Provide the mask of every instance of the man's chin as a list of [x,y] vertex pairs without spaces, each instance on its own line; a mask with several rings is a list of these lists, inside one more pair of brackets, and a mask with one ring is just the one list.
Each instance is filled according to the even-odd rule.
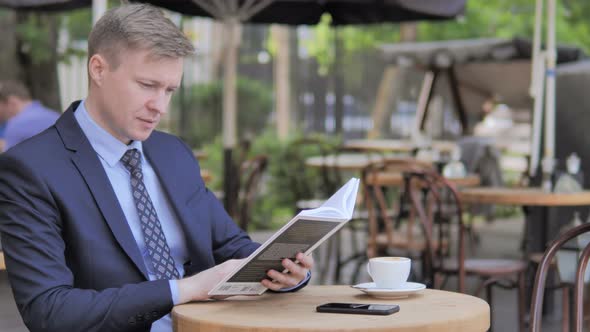
[[132,140],[137,141],[144,141],[148,139],[154,130],[151,130],[147,131],[143,131],[140,133],[138,133],[132,137]]

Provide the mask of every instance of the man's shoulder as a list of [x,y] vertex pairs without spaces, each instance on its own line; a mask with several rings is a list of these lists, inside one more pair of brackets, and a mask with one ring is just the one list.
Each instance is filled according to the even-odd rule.
[[150,136],[144,143],[145,144],[151,145],[157,148],[176,149],[186,150],[190,150],[188,146],[178,137],[172,134],[160,131],[154,130]]
[[55,127],[51,126],[37,135],[31,137],[14,146],[4,153],[8,156],[20,159],[34,161],[41,157],[51,157],[49,156],[57,157],[56,153],[60,151],[64,151],[63,144]]

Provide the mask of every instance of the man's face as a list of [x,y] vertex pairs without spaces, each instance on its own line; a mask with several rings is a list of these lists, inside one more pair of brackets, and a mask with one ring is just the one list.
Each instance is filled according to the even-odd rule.
[[[183,58],[167,58],[155,59],[149,56],[149,52],[144,50],[128,50],[119,53],[119,66],[113,70],[106,60],[106,70],[101,71],[95,83],[93,95],[96,91],[96,109],[88,109],[95,121],[111,134],[122,142],[126,144],[133,140],[142,141],[146,140],[158,124],[162,116],[167,112],[172,94],[179,86],[182,78]],[[93,66],[91,58],[91,71]]]

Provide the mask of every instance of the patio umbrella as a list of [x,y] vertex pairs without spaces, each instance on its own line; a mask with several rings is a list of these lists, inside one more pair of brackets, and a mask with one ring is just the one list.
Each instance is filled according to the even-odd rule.
[[[134,0],[130,1],[148,3],[187,15],[211,17],[223,21],[226,34],[225,41],[228,46],[224,61],[223,118],[224,172],[224,187],[226,194],[226,209],[233,207],[232,196],[226,193],[235,191],[237,177],[233,170],[232,151],[237,142],[236,132],[237,94],[236,88],[238,36],[240,23],[246,22],[257,23],[271,23],[295,25],[306,25],[318,23],[322,15],[327,13],[331,15],[333,25],[362,24],[424,20],[440,20],[453,18],[463,12],[466,0],[265,0]],[[91,0],[40,0],[34,1],[0,0],[0,5],[17,9],[69,9],[91,4]]]
[[0,6],[3,7],[21,10],[55,11],[60,11],[76,9],[86,7],[92,6],[92,0],[0,0]]

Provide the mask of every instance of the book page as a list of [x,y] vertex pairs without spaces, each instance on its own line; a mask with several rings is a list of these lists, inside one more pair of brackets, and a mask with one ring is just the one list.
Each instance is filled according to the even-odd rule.
[[319,208],[301,211],[300,215],[304,216],[333,217],[338,217],[348,219],[352,217],[353,212],[357,196],[358,189],[360,181],[356,178],[352,178],[343,186],[325,202]]
[[353,178],[339,190],[321,207],[317,209],[302,211],[263,244],[239,266],[222,280],[210,291],[208,295],[260,295],[267,289],[259,282],[267,277],[266,273],[270,268],[279,271],[284,271],[281,261],[285,258],[295,259],[296,253],[303,252],[308,255],[319,245],[336,232],[350,220],[353,211],[360,180]]
[[227,281],[232,282],[250,282],[254,280],[261,280],[267,277],[266,272],[271,269],[276,270],[280,272],[284,269],[281,262],[284,258],[295,260],[295,255],[300,252],[305,252],[312,246],[341,223],[330,221],[323,221],[300,219],[285,232],[275,239],[272,243],[259,253],[243,268],[231,278]]

